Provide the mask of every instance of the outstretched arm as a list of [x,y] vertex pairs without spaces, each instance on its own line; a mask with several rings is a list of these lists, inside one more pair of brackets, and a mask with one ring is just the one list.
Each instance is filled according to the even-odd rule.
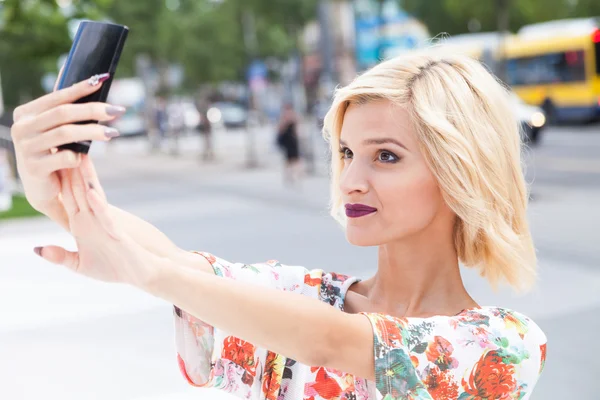
[[345,313],[317,300],[302,295],[240,282],[213,275],[200,273],[188,268],[183,268],[170,260],[161,260],[156,264],[154,277],[140,288],[176,305],[199,319],[256,345],[284,355],[307,365],[332,368],[369,379],[374,379],[373,341],[372,328],[367,318],[361,315]]
[[[317,300],[297,294],[240,282],[205,273],[199,268],[192,268],[179,258],[160,256],[146,248],[139,240],[122,227],[122,221],[116,220],[99,188],[99,183],[85,180],[80,170],[76,169],[62,175],[62,193],[71,229],[77,243],[78,252],[70,252],[55,246],[48,246],[40,250],[40,255],[49,261],[64,265],[78,273],[99,280],[129,284],[174,304],[207,323],[242,339],[308,365],[329,367],[369,379],[374,379],[373,338],[370,322],[364,316],[347,314]],[[203,261],[209,265],[205,258],[194,255],[196,262]]]

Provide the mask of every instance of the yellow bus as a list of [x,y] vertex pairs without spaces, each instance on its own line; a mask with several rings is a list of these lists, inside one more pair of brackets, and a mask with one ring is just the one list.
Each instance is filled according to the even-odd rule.
[[506,81],[527,104],[541,106],[550,122],[562,121],[585,122],[600,118],[600,19],[596,18],[577,19],[553,21],[525,26],[515,35],[507,39],[502,49],[501,53],[506,62]]
[[469,33],[456,35],[444,38],[441,42],[446,49],[450,49],[460,54],[466,55],[479,61],[485,65],[491,72],[495,72],[495,68],[498,60],[498,50],[503,36],[496,32],[480,32],[476,33]]

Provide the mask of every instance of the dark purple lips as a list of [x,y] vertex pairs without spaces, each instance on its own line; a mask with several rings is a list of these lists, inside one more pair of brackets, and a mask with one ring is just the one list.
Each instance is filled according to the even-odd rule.
[[346,216],[350,218],[356,218],[364,216],[375,212],[378,209],[360,204],[346,204],[345,207]]

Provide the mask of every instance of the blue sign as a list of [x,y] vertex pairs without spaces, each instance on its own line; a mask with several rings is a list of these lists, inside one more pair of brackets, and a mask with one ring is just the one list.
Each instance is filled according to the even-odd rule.
[[377,0],[355,0],[354,4],[356,43],[355,51],[357,64],[360,69],[366,69],[376,64],[383,59],[390,57],[402,51],[419,47],[429,36],[426,27],[399,7],[396,0],[384,0],[381,9]]
[[254,92],[260,92],[266,88],[268,71],[267,67],[265,63],[261,61],[255,60],[249,65],[247,72],[247,78],[250,89]]
[[255,60],[249,65],[247,72],[247,77],[248,81],[261,80],[266,79],[268,72],[267,67],[265,63],[261,61]]

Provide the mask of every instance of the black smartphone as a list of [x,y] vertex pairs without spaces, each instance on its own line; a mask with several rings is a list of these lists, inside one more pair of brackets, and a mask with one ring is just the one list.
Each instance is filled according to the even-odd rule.
[[[73,43],[65,63],[62,74],[57,85],[57,89],[62,89],[93,76],[109,72],[110,78],[104,82],[101,89],[86,97],[79,99],[74,103],[101,102],[106,101],[110,88],[129,30],[127,26],[103,22],[89,21],[82,21],[74,37]],[[59,149],[68,149],[80,153],[87,154],[91,145],[91,141],[81,141],[60,146]],[[99,121],[85,121],[80,123],[96,123]]]

